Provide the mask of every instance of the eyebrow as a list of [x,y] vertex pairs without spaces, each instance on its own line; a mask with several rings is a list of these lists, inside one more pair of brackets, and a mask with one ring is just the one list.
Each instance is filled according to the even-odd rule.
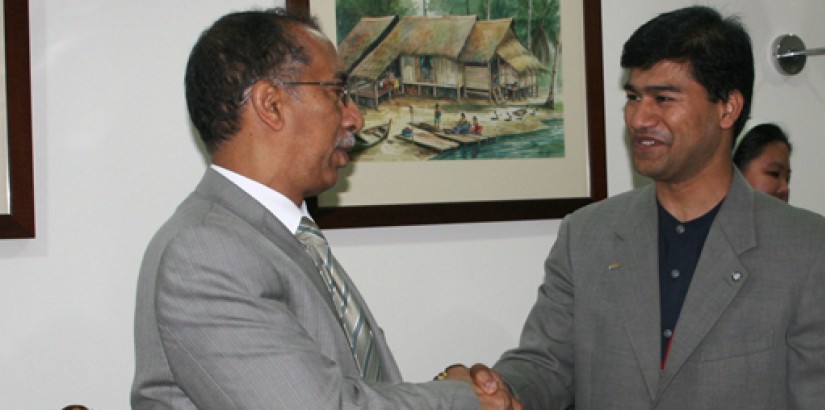
[[[647,93],[672,92],[681,92],[682,90],[680,87],[672,85],[653,85],[644,87],[644,92]],[[634,92],[638,92],[636,88],[628,82],[624,84],[623,89],[626,91]]]

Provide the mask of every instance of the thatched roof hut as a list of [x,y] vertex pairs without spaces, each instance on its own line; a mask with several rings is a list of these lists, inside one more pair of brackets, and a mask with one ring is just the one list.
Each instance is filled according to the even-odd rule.
[[398,23],[398,16],[387,16],[385,17],[365,17],[361,18],[355,27],[349,32],[347,36],[338,46],[338,51],[343,61],[345,69],[348,71],[361,61],[361,59],[374,49],[376,45],[381,43],[390,30]]
[[450,16],[436,17],[413,16],[401,18],[391,31],[360,64],[356,65],[349,75],[370,80],[378,79],[392,62],[400,56],[428,55],[451,58],[456,61],[476,21],[476,16]]
[[488,64],[496,54],[519,73],[542,71],[546,70],[545,66],[528,51],[517,38],[512,28],[513,22],[511,17],[506,19],[486,20],[476,22],[462,52],[459,57],[460,62],[465,63]]
[[[537,72],[546,71],[545,66],[523,46],[516,36],[511,18],[481,21],[472,16],[411,16],[393,20],[389,17],[363,19],[341,44],[339,52],[348,64],[350,77],[362,82],[357,95],[373,106],[377,106],[381,98],[390,97],[389,90],[405,92],[408,86],[418,94],[427,93],[432,97],[449,96],[458,99],[470,93],[496,99],[522,98],[537,93]],[[499,89],[506,85],[508,94],[503,96]],[[388,88],[387,78],[397,85]]]
[[[523,46],[516,36],[512,28],[513,22],[511,18],[477,21],[476,16],[447,16],[435,17],[419,16],[403,17],[396,24],[392,23],[398,17],[364,17],[338,47],[347,67],[352,69],[351,76],[371,80],[378,79],[392,62],[401,55],[428,55],[451,58],[461,63],[487,64],[497,55],[520,73],[546,70],[545,66]],[[354,60],[363,56],[369,47],[375,47],[354,69],[350,65]],[[387,30],[391,31],[382,38],[382,34]]]

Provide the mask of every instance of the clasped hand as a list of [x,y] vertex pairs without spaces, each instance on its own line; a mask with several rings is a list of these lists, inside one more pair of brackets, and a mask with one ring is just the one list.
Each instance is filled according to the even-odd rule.
[[471,369],[463,365],[454,365],[450,366],[436,377],[439,380],[459,380],[467,382],[471,385],[478,397],[480,404],[482,410],[523,410],[520,401],[511,394],[510,390],[499,374],[485,365],[481,364],[474,364]]

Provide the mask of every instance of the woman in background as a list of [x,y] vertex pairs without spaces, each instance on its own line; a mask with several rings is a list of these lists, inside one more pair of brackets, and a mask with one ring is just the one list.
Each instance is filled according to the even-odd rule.
[[742,136],[738,142],[733,155],[733,161],[753,188],[769,194],[787,202],[789,198],[789,186],[791,170],[790,165],[790,155],[792,151],[792,146],[786,134],[777,125],[770,123],[764,123],[753,127]]

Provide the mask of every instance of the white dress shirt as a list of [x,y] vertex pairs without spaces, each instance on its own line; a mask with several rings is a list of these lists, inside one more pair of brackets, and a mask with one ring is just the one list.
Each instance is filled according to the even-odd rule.
[[307,210],[306,203],[302,202],[299,208],[294,203],[281,193],[258,182],[214,164],[211,164],[212,169],[224,176],[260,203],[267,209],[289,230],[294,234],[296,233],[302,217],[306,216],[312,219]]

